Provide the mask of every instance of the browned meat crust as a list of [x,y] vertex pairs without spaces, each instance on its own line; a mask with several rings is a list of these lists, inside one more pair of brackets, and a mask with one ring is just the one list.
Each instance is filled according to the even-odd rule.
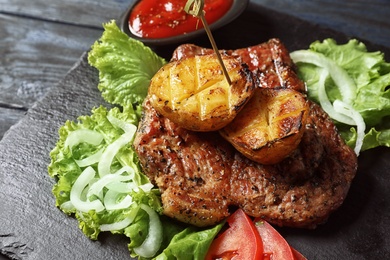
[[230,214],[229,207],[234,206],[243,208],[246,213],[254,217],[261,217],[270,222],[281,226],[302,227],[312,228],[327,220],[328,216],[341,205],[348,191],[357,167],[357,158],[353,151],[345,145],[327,114],[317,104],[311,103],[309,119],[303,139],[298,149],[288,158],[276,165],[266,166],[251,161],[239,153],[215,132],[202,133],[192,132],[179,127],[166,118],[159,116],[146,100],[144,107],[144,114],[134,144],[144,171],[147,175],[161,190],[164,213],[181,221],[199,226],[205,226],[215,224]]
[[[168,119],[158,115],[146,98],[144,105],[144,111],[134,143],[135,148],[145,174],[161,189],[164,214],[184,222],[199,226],[207,226],[217,223],[229,215],[231,207],[240,207],[250,216],[261,217],[270,222],[282,226],[313,228],[317,225],[326,221],[330,214],[342,204],[346,196],[357,169],[357,158],[354,152],[343,142],[330,118],[318,105],[310,102],[310,111],[302,140],[297,150],[279,164],[265,166],[248,159],[237,151],[216,132],[199,133],[180,128]],[[236,51],[245,62],[253,62],[251,71],[263,77],[260,87],[268,87],[283,86],[303,91],[303,83],[299,81],[293,69],[291,60],[282,44],[277,40],[272,40],[268,43]],[[179,59],[186,55],[205,54],[209,51],[192,45],[184,45],[175,52],[173,59]]]
[[[266,88],[282,87],[294,89],[301,92],[305,92],[305,85],[297,76],[295,70],[295,66],[289,55],[289,52],[279,39],[270,39],[269,41],[255,46],[234,50],[224,50],[220,52],[234,56],[243,62],[247,64],[250,69],[258,79],[257,83],[259,87],[268,87]],[[172,60],[179,60],[189,56],[202,55],[213,53],[212,49],[203,48],[192,44],[183,44],[176,49],[173,54]]]

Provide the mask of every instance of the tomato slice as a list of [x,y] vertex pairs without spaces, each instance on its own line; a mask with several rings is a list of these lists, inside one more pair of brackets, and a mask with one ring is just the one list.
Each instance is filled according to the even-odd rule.
[[294,248],[290,246],[291,249],[294,256],[294,260],[306,260],[308,259],[304,256],[298,251]]
[[254,259],[252,260],[262,259],[263,251],[263,244],[260,235],[251,219],[241,210],[241,209],[237,209],[232,215],[228,217],[227,222],[230,227],[226,230],[213,241],[206,256],[206,260],[217,259]]
[[272,259],[277,260],[281,259],[286,260],[293,260],[295,259],[291,248],[285,239],[267,222],[261,219],[255,219],[254,223],[259,233],[263,243],[264,259]]

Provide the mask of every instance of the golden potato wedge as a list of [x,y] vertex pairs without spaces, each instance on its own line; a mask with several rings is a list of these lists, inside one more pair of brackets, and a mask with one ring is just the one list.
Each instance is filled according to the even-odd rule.
[[307,100],[304,94],[291,89],[282,89],[258,88],[252,98],[231,123],[219,131],[222,136],[227,140],[239,151],[251,160],[264,164],[274,164],[279,162],[288,156],[291,152],[297,148],[303,134],[305,122],[307,118],[309,108]]
[[224,76],[221,67],[215,54],[198,56],[171,62],[161,68],[152,79],[149,89],[149,94],[152,106],[160,113],[180,126],[193,131],[212,131],[220,129],[230,123],[254,93],[254,87],[252,73],[236,59],[230,56],[221,56],[225,65],[232,83],[230,86]]

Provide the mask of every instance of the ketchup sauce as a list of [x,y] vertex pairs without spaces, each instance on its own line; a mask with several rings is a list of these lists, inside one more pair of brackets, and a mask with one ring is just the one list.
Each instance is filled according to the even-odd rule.
[[[203,26],[202,22],[197,18],[185,12],[184,9],[187,0],[142,0],[134,7],[129,17],[129,29],[134,35],[145,38],[165,38],[191,32],[204,27]],[[233,0],[204,0],[204,7],[205,17],[208,24],[211,24],[223,16],[231,7]]]

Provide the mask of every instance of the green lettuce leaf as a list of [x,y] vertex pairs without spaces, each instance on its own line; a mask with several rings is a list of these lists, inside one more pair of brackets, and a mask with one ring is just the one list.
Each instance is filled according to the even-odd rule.
[[109,103],[121,105],[141,103],[146,96],[150,81],[154,74],[167,62],[155,53],[141,42],[134,39],[130,38],[117,27],[115,20],[103,25],[105,29],[100,39],[94,43],[88,56],[88,60],[90,65],[98,69],[99,73],[99,80],[98,88],[101,92],[104,99]]
[[[66,206],[70,201],[71,190],[84,168],[79,166],[77,161],[90,157],[119,139],[125,130],[115,126],[110,122],[109,117],[113,117],[124,122],[137,125],[141,115],[141,104],[146,95],[150,80],[157,71],[166,61],[158,56],[140,42],[132,39],[120,31],[115,22],[111,21],[103,26],[105,30],[100,40],[94,43],[87,59],[91,65],[98,69],[99,75],[99,83],[98,87],[107,102],[123,107],[109,110],[102,106],[93,110],[91,116],[80,116],[77,122],[68,121],[59,129],[59,139],[55,147],[50,154],[51,162],[48,168],[49,175],[57,180],[53,188],[53,193],[56,198],[56,205],[64,212],[75,216],[83,233],[91,239],[98,239],[102,225],[119,222],[130,217],[134,217],[131,224],[122,229],[110,231],[115,234],[122,234],[128,237],[130,241],[128,245],[131,256],[140,259],[147,259],[138,255],[134,249],[142,246],[149,233],[149,216],[145,211],[141,210],[139,205],[146,204],[158,213],[162,213],[160,194],[158,189],[153,189],[149,192],[145,192],[141,189],[130,193],[134,203],[126,209],[81,212],[73,207]],[[201,229],[188,226],[161,215],[160,219],[163,230],[163,240],[157,253],[159,259],[185,259],[189,256],[202,260],[210,244],[222,226],[220,224],[209,229]],[[130,142],[116,154],[110,168],[113,173],[125,166],[131,166],[135,171],[135,177],[140,184],[150,183],[148,179],[141,171],[137,157]],[[97,145],[93,145],[87,142],[81,142],[72,147],[64,145],[71,133],[81,129],[94,130],[103,136],[103,141]],[[99,177],[98,162],[92,166],[96,172],[95,179]]]
[[[363,43],[353,39],[344,44],[337,44],[335,40],[331,39],[327,39],[322,42],[318,41],[311,43],[309,50],[323,55],[333,61],[344,70],[345,70],[356,86],[357,87],[350,92],[354,94],[350,105],[361,114],[366,125],[365,135],[363,142],[362,151],[380,146],[390,146],[390,140],[389,136],[390,126],[386,123],[390,114],[390,64],[384,60],[384,54],[378,51],[374,52],[368,52],[366,47]],[[320,77],[323,68],[317,66],[308,62],[297,62],[299,75],[307,84],[309,98],[316,102],[319,102],[318,89]],[[356,144],[356,128],[342,124],[336,121],[339,130],[346,143],[352,147]],[[325,87],[328,97],[331,102],[342,99],[343,93],[340,93],[340,89],[330,77],[325,82]]]
[[[137,214],[133,223],[138,226],[141,222],[143,234],[147,235],[148,231],[148,225],[143,224],[149,221],[144,211],[139,210],[139,204],[143,203],[149,206],[158,212],[162,210],[160,199],[160,195],[157,189],[153,189],[149,192],[145,192],[141,189],[129,192],[134,202],[130,207],[123,209],[104,210],[99,212],[92,210],[85,212],[81,212],[73,207],[63,206],[70,202],[70,196],[72,187],[84,169],[77,164],[76,161],[87,157],[115,142],[125,131],[110,122],[109,117],[114,118],[129,124],[138,124],[139,118],[139,113],[133,109],[132,105],[126,105],[122,110],[115,108],[108,110],[105,107],[101,106],[93,110],[91,116],[80,116],[77,122],[71,121],[67,121],[59,130],[59,139],[56,145],[50,153],[51,161],[48,167],[49,175],[57,180],[53,188],[53,193],[56,199],[56,205],[67,214],[74,214],[78,220],[80,229],[91,239],[97,239],[100,232],[101,225],[115,223],[133,215]],[[141,185],[150,183],[148,178],[141,171],[139,165],[138,158],[130,142],[118,151],[110,166],[111,171],[114,173],[125,166],[130,166],[134,171],[134,180]],[[93,130],[99,133],[103,136],[103,141],[97,145],[93,145],[82,142],[71,147],[66,145],[67,138],[74,132],[81,129]],[[99,175],[98,162],[90,166],[96,171],[96,179]],[[125,233],[123,229],[112,231],[112,233]]]
[[[140,259],[147,259],[136,254],[134,248],[141,247],[149,233],[149,215],[144,211],[140,209],[139,205],[146,204],[160,214],[162,210],[159,189],[153,189],[148,193],[141,189],[133,190],[130,194],[134,202],[130,207],[118,210],[105,210],[98,212],[92,210],[85,212],[63,206],[70,202],[71,190],[73,185],[84,169],[78,165],[76,161],[86,158],[116,141],[123,134],[124,130],[112,124],[109,118],[113,117],[123,122],[137,124],[139,120],[139,114],[130,104],[121,109],[115,108],[108,110],[102,106],[93,110],[91,116],[80,116],[77,122],[68,121],[59,129],[59,139],[55,147],[50,154],[51,162],[48,167],[49,175],[58,180],[54,186],[53,193],[56,198],[56,205],[67,214],[71,214],[75,216],[83,233],[91,239],[96,240],[101,232],[101,225],[119,222],[130,216],[135,216],[131,224],[121,229],[110,232],[124,235],[129,238],[128,248],[131,256]],[[164,216],[160,216],[163,229],[163,240],[157,253],[159,259],[188,259],[189,255],[195,259],[203,259],[211,242],[221,228],[222,224],[213,227],[209,229],[201,229],[182,224]],[[138,159],[130,142],[117,153],[111,167],[113,173],[124,166],[129,166],[134,169],[138,184],[144,184],[150,181],[141,172]],[[76,143],[73,147],[65,145],[70,135],[81,128],[95,131],[103,135],[103,141],[96,146],[85,142]],[[96,178],[99,174],[97,164],[91,166],[97,171]]]
[[213,240],[224,225],[224,222],[214,226],[214,227],[207,229],[201,229],[190,226],[186,228],[182,231],[176,234],[171,240],[170,244],[164,249],[162,253],[154,259],[161,260],[188,259],[200,260],[204,259],[211,244]]

